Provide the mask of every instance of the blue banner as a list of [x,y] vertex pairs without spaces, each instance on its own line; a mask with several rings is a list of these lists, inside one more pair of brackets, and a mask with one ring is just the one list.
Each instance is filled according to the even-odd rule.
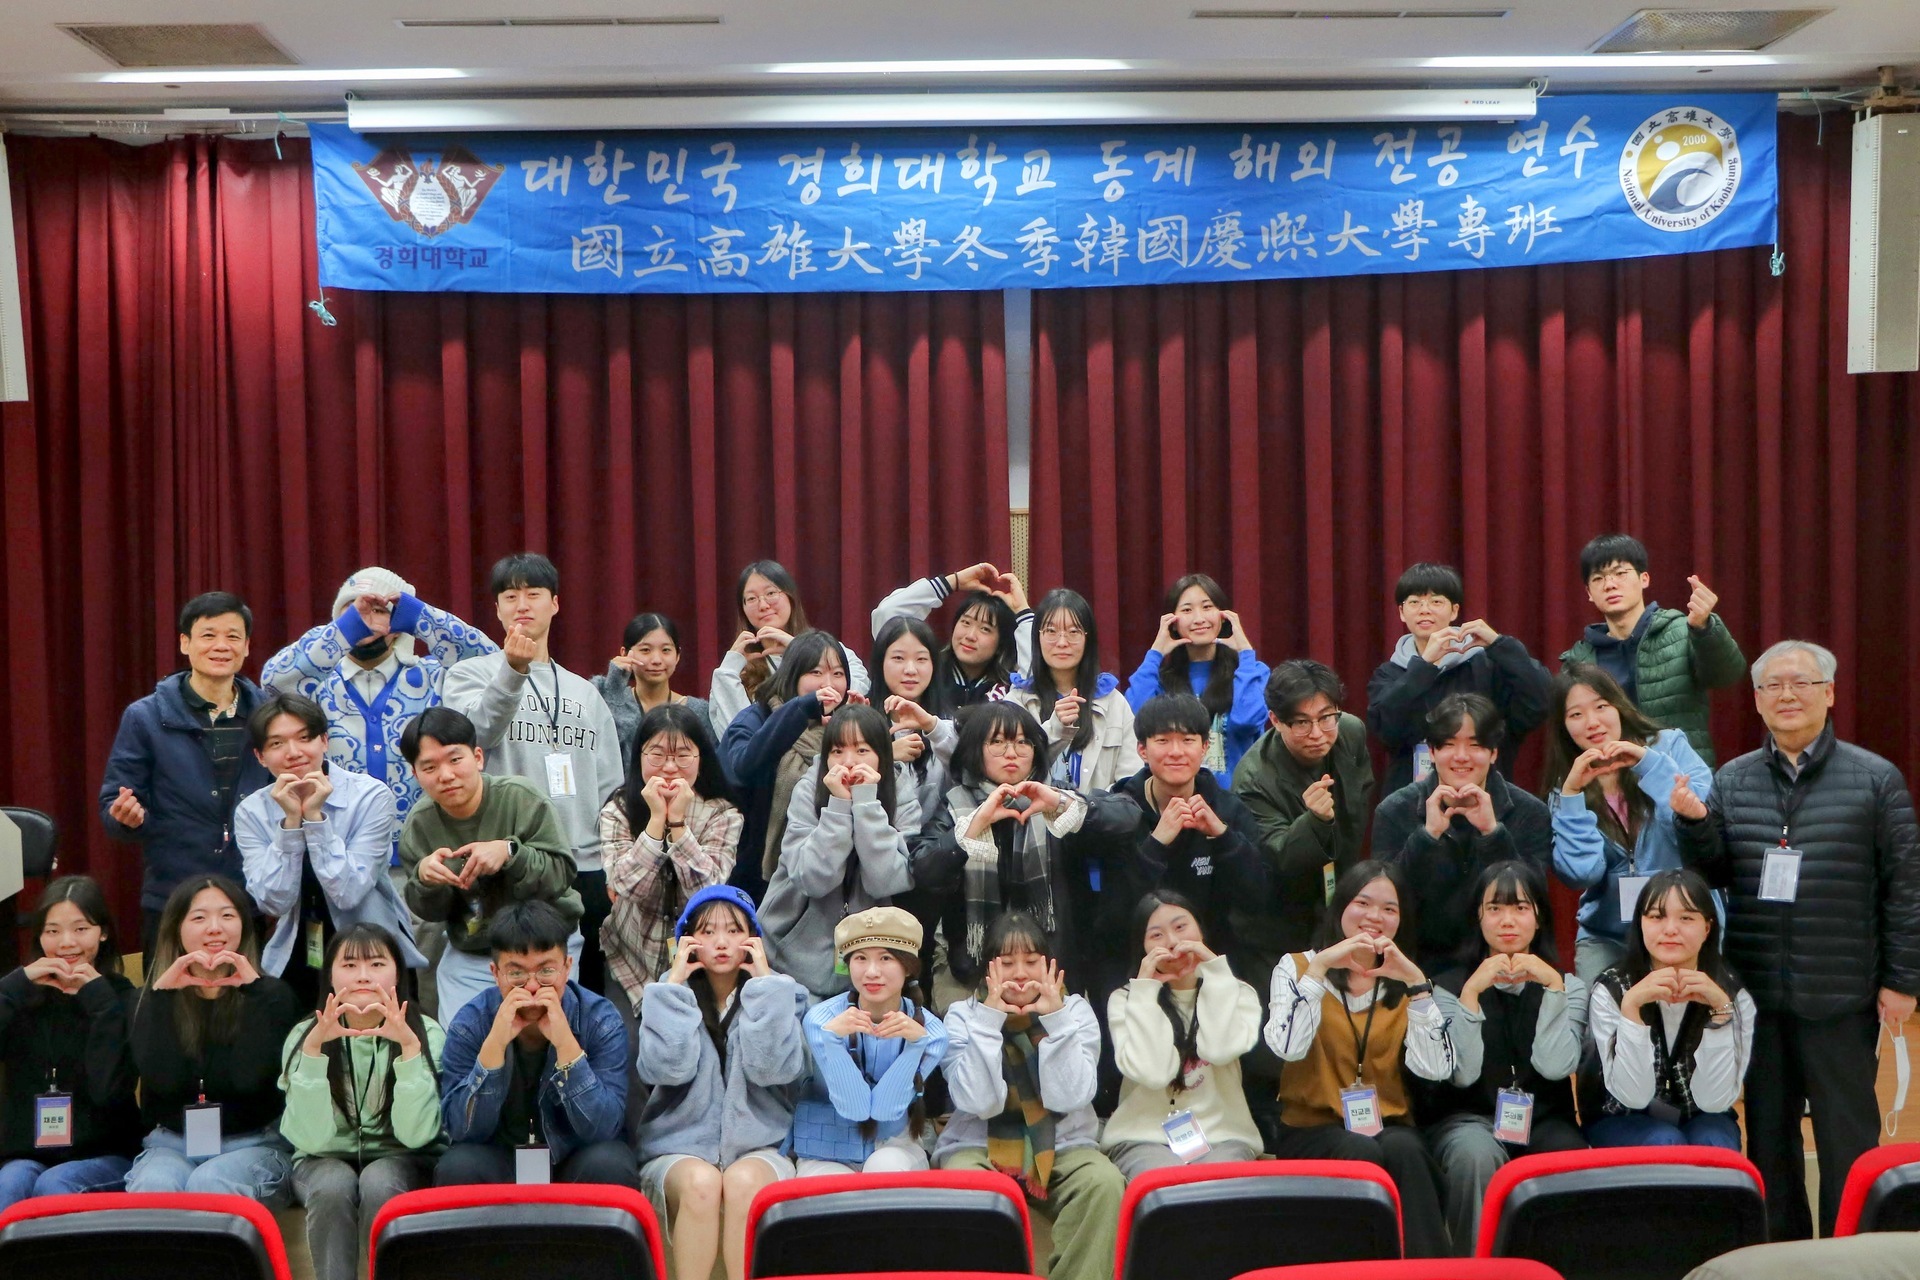
[[1452,125],[1189,126],[361,136],[340,125],[311,125],[321,277],[327,287],[381,290],[624,293],[746,292],[1075,287],[1348,275],[1599,260],[1772,244],[1777,234],[1775,99],[1772,94],[1543,97],[1534,119]]

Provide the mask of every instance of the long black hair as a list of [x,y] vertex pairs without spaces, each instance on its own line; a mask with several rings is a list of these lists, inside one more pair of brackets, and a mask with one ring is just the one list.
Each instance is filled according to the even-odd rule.
[[[699,765],[692,783],[695,794],[706,800],[732,800],[724,769],[706,717],[691,710],[684,704],[664,703],[643,715],[635,735],[627,764],[627,778],[619,797],[630,831],[636,839],[646,828],[652,816],[650,803],[645,796],[640,757],[643,749],[654,737],[682,738],[699,752]],[[657,875],[657,900],[647,907],[657,918],[671,921],[679,915],[685,892],[676,874]]]
[[1646,977],[1655,966],[1646,945],[1642,921],[1655,905],[1663,906],[1669,894],[1678,893],[1684,908],[1701,914],[1709,928],[1697,959],[1697,968],[1730,996],[1736,995],[1743,986],[1722,953],[1720,942],[1721,926],[1711,888],[1702,874],[1690,868],[1681,868],[1657,873],[1649,878],[1636,900],[1633,925],[1626,930],[1624,958],[1616,968],[1624,992]]
[[[1598,664],[1569,663],[1555,676],[1549,690],[1544,774],[1548,796],[1561,789],[1575,761],[1586,750],[1573,742],[1565,722],[1567,701],[1574,688],[1584,685],[1616,710],[1621,724],[1621,739],[1649,748],[1654,746],[1662,727],[1640,711],[1618,682]],[[1656,807],[1630,768],[1617,775],[1627,805],[1630,827],[1623,825],[1607,801],[1600,779],[1593,779],[1583,790],[1583,796],[1603,835],[1629,851],[1635,847],[1636,836],[1652,818]]]
[[[839,707],[827,721],[816,774],[816,809],[825,810],[831,798],[825,780],[829,754],[834,747],[863,741],[878,755],[878,796],[891,822],[897,815],[897,792],[892,752],[891,726],[886,715],[867,704],[850,702]],[[849,861],[849,875],[857,871],[857,858]]]
[[[260,945],[253,901],[241,885],[221,875],[201,875],[182,882],[167,899],[158,922],[153,955],[147,958],[142,1003],[155,990],[153,983],[182,956],[181,929],[196,896],[209,888],[218,892],[233,906],[239,918],[238,937],[229,949],[245,956],[257,971],[260,960]],[[186,998],[175,1001],[174,1024],[182,1049],[187,1057],[200,1058],[207,1047],[231,1045],[238,1035],[242,1011],[235,987],[219,988],[213,998]]]
[[[795,580],[781,564],[768,558],[749,563],[740,571],[736,586],[736,607],[743,630],[755,630],[746,617],[744,599],[748,583],[756,574],[766,579],[786,596],[790,607],[788,623],[784,630],[796,639],[810,629]],[[765,653],[757,652],[750,655],[741,674],[742,685],[749,697],[754,697],[761,686],[769,680],[772,668]]]
[[[329,997],[334,994],[332,971],[336,959],[343,955],[352,960],[384,955],[393,962],[396,972],[395,1000],[405,1005],[404,1021],[420,1042],[423,1057],[438,1093],[438,1073],[424,1019],[419,1009],[414,974],[407,964],[398,939],[383,926],[364,921],[337,932],[326,951],[313,1016],[300,1024],[282,1068],[290,1073],[297,1055],[303,1053],[306,1035],[324,1012]],[[397,1044],[388,1055],[383,1094],[375,1094],[369,1081],[368,1099],[379,1098],[385,1105],[372,1117],[363,1114],[360,1100],[354,1096],[349,1041],[338,1037],[323,1046],[331,1098],[339,1121],[359,1134],[368,1118],[377,1120],[382,1134],[392,1137],[392,1105],[399,1052]]]
[[[1031,674],[1033,691],[1039,704],[1038,718],[1044,721],[1050,717],[1061,692],[1056,686],[1052,670],[1046,660],[1039,633],[1056,616],[1063,617],[1078,626],[1084,633],[1085,646],[1075,677],[1075,691],[1090,704],[1101,675],[1094,612],[1085,597],[1070,588],[1055,588],[1042,597],[1032,619],[1034,664]],[[1093,742],[1093,716],[1082,713],[1069,746],[1072,750],[1083,751]]]
[[[1231,624],[1223,619],[1215,644],[1215,654],[1206,686],[1198,695],[1213,717],[1224,715],[1232,706],[1233,683],[1237,666],[1237,652],[1219,643]],[[1165,613],[1176,613],[1180,598],[1189,589],[1198,587],[1218,609],[1224,612],[1232,609],[1230,597],[1216,580],[1204,573],[1190,573],[1176,580],[1168,590],[1165,603]],[[1189,672],[1192,660],[1188,645],[1184,641],[1164,656],[1160,670],[1161,690],[1171,693],[1193,693]]]
[[1475,879],[1470,898],[1475,916],[1474,925],[1461,949],[1458,961],[1470,972],[1492,953],[1480,924],[1480,912],[1491,889],[1493,902],[1502,905],[1528,904],[1534,908],[1537,931],[1527,950],[1558,970],[1560,963],[1546,876],[1530,862],[1507,860],[1487,866]]
[[28,936],[35,947],[45,954],[41,936],[52,908],[62,903],[72,904],[87,921],[102,930],[102,937],[92,967],[100,974],[120,974],[123,970],[116,926],[102,889],[90,876],[70,875],[52,880],[43,891],[28,922]]
[[851,687],[851,667],[846,650],[834,636],[824,630],[813,629],[797,637],[787,649],[777,670],[761,684],[753,697],[770,711],[797,695],[799,680],[818,666],[823,656],[830,651],[838,658],[842,671],[848,675]]
[[978,677],[969,677],[964,673],[949,641],[936,653],[936,669],[932,699],[939,714],[951,714],[963,707],[980,702],[994,687],[1008,685],[1017,667],[1016,615],[1004,599],[983,591],[972,591],[962,598],[954,617],[955,624],[970,614],[981,613],[996,626],[996,650]]
[[[876,633],[868,664],[872,688],[869,701],[883,710],[888,696],[908,696],[890,686],[885,673],[887,653],[904,637],[912,637],[924,646],[932,662],[927,687],[909,700],[927,710],[932,710],[938,694],[941,675],[938,661],[939,643],[934,633],[924,620],[907,615],[897,615],[884,622]],[[924,781],[934,762],[932,751],[924,751],[911,764],[917,780]]]
[[[687,979],[688,988],[694,994],[706,1033],[717,1052],[723,1070],[728,1058],[728,1034],[742,1003],[737,988],[734,999],[722,1014],[708,974],[703,968],[692,972]],[[702,923],[717,911],[726,911],[741,921],[753,938],[761,936],[756,920],[734,903],[717,899],[706,902],[687,924],[685,936],[696,935]],[[746,981],[743,975],[736,980],[742,984]]]
[[1045,781],[1048,776],[1049,748],[1044,729],[1033,714],[1011,700],[996,700],[971,708],[960,718],[960,726],[951,758],[955,779],[964,786],[990,786],[985,770],[985,751],[994,740],[1021,737],[1034,748],[1034,761],[1026,780]]
[[[1392,940],[1403,953],[1413,959],[1413,943],[1417,933],[1412,896],[1404,873],[1398,864],[1378,859],[1364,859],[1338,876],[1330,900],[1317,927],[1312,944],[1316,952],[1346,940],[1341,921],[1346,909],[1368,884],[1383,877],[1395,887],[1401,919]],[[1405,984],[1382,977],[1376,984],[1377,998],[1385,1008],[1392,1008],[1405,996]],[[1334,968],[1328,972],[1328,982],[1344,996],[1347,992],[1347,970]]]
[[[1204,941],[1204,926],[1198,908],[1192,900],[1172,890],[1157,888],[1148,891],[1137,903],[1130,918],[1129,935],[1132,944],[1131,955],[1136,958],[1135,968],[1146,955],[1145,938],[1152,915],[1164,905],[1187,911],[1201,928]],[[1199,1059],[1197,1045],[1199,1010],[1197,999],[1193,1018],[1190,1023],[1183,1020],[1175,1003],[1170,983],[1160,982],[1157,1001],[1170,1024],[1180,1064],[1167,1087],[1178,1088],[1185,1079],[1186,1065]],[[1197,984],[1204,985],[1204,977]]]

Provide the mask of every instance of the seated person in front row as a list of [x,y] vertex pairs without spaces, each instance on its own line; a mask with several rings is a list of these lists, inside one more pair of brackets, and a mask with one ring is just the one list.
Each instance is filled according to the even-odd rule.
[[1032,1206],[1053,1222],[1053,1247],[1044,1272],[1052,1280],[1111,1280],[1118,1219],[1126,1182],[1098,1148],[1099,1124],[1092,1108],[1101,1049],[1099,1023],[1087,999],[1071,994],[1040,922],[1025,911],[1001,914],[986,931],[982,952],[989,957],[978,996],[951,1005],[944,1019],[950,1042],[944,1069],[955,1109],[935,1147],[935,1163],[942,1169],[998,1170],[1020,1181]]
[[1476,874],[1495,863],[1519,858],[1546,873],[1552,858],[1552,820],[1545,803],[1509,782],[1494,769],[1504,741],[1504,721],[1492,701],[1480,694],[1459,694],[1442,699],[1427,720],[1427,741],[1433,752],[1434,773],[1426,780],[1409,784],[1384,798],[1375,814],[1372,839],[1373,857],[1397,863],[1404,871],[1418,923],[1417,952],[1428,957],[1452,956],[1476,933],[1477,907],[1470,894]]
[[294,1149],[293,1192],[305,1211],[305,1229],[316,1280],[354,1280],[375,1217],[388,1199],[430,1185],[433,1159],[441,1149],[442,1128],[437,1067],[444,1053],[444,1034],[437,1022],[419,1013],[412,978],[399,939],[379,925],[360,922],[336,933],[323,958],[324,983],[316,996],[314,1014],[296,1025],[285,1041],[280,1085],[287,1095],[279,1130]]
[[414,719],[402,734],[401,748],[422,787],[422,800],[413,808],[401,833],[400,855],[409,873],[405,894],[409,906],[422,919],[447,925],[447,944],[435,970],[439,1014],[449,1025],[465,1003],[492,989],[486,959],[490,952],[489,927],[506,904],[540,899],[554,906],[573,931],[582,914],[571,847],[552,804],[532,783],[513,775],[484,775],[485,751],[477,745],[475,727],[465,715],[446,707],[434,707]]
[[806,1039],[815,1066],[805,1095],[795,1109],[792,1145],[799,1177],[859,1172],[900,1172],[926,1169],[929,1161],[920,1140],[927,1126],[923,1097],[926,1079],[940,1066],[948,1042],[943,1022],[927,1014],[917,979],[923,935],[917,919],[899,907],[874,907],[842,918],[834,933],[835,954],[849,972],[852,990],[817,1004],[805,1018]]
[[1431,996],[1433,985],[1396,940],[1414,932],[1401,871],[1394,864],[1367,859],[1340,875],[1316,939],[1318,948],[1285,957],[1273,973],[1265,1042],[1284,1063],[1280,1079],[1281,1122],[1272,1153],[1282,1159],[1339,1159],[1364,1161],[1383,1166],[1398,1188],[1408,1257],[1445,1257],[1449,1247],[1432,1163],[1411,1118],[1408,1074],[1440,1081],[1452,1074],[1454,1057],[1445,1017]]
[[451,1144],[434,1174],[436,1186],[516,1182],[516,1146],[544,1147],[555,1183],[607,1183],[637,1187],[635,1158],[624,1137],[629,1041],[613,1004],[572,982],[567,944],[573,923],[550,902],[514,902],[495,913],[488,929],[496,987],[469,1001],[448,1024],[442,1074],[442,1111]]
[[1450,1082],[1414,1082],[1416,1111],[1444,1178],[1449,1228],[1457,1251],[1468,1254],[1477,1239],[1478,1213],[1493,1174],[1513,1156],[1582,1149],[1588,1145],[1577,1126],[1570,1077],[1579,1064],[1588,1010],[1588,985],[1560,970],[1545,876],[1528,864],[1512,861],[1489,866],[1474,882],[1479,908],[1477,937],[1436,980],[1435,998],[1447,1019],[1457,1058]]
[[1582,1070],[1582,1108],[1588,1137],[1594,1146],[1709,1145],[1740,1151],[1741,1131],[1732,1113],[1750,1062],[1756,1007],[1720,954],[1718,917],[1709,885],[1697,871],[1683,869],[1657,873],[1644,886],[1635,906],[1639,928],[1629,931],[1626,959],[1597,979],[1590,1002],[1591,1053]]
[[792,1126],[792,1085],[806,1076],[809,1067],[802,1024],[807,995],[797,982],[768,968],[752,899],[742,889],[721,883],[695,892],[673,928],[674,950],[669,970],[643,989],[637,1055],[637,1076],[652,1088],[638,1129],[642,1187],[666,1213],[677,1280],[707,1280],[724,1245],[727,1280],[741,1280],[745,1273],[745,1235],[749,1209],[758,1190],[794,1175],[793,1161],[782,1152]]

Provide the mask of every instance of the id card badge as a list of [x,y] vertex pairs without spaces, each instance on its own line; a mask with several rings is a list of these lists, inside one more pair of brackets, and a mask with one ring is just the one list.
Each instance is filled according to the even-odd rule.
[[1183,1110],[1167,1117],[1162,1126],[1167,1136],[1170,1149],[1183,1163],[1189,1163],[1207,1154],[1211,1150],[1199,1123],[1190,1110]]
[[309,969],[318,972],[325,969],[325,933],[323,921],[315,920],[303,921],[304,951],[305,963]]
[[1415,746],[1412,753],[1413,781],[1417,783],[1425,781],[1434,771],[1431,747],[1423,741]]
[[1532,1094],[1516,1089],[1504,1089],[1497,1092],[1494,1137],[1500,1141],[1521,1146],[1529,1145],[1534,1103]]
[[35,1150],[72,1147],[72,1096],[66,1093],[49,1092],[37,1095],[35,1102]]
[[549,1147],[532,1145],[515,1147],[515,1182],[519,1185],[548,1185],[551,1181],[551,1164]]
[[1331,904],[1337,879],[1337,868],[1335,862],[1329,861],[1323,864],[1322,872],[1323,884],[1323,903]]
[[183,1107],[184,1153],[188,1159],[207,1159],[221,1154],[222,1144],[221,1105],[201,1103]]
[[1795,902],[1802,857],[1801,851],[1785,846],[1768,851],[1764,860],[1758,897],[1763,901],[1787,903]]
[[1383,1131],[1383,1123],[1378,1104],[1377,1090],[1370,1086],[1355,1086],[1342,1091],[1340,1095],[1345,1127],[1348,1131],[1365,1136],[1376,1136]]
[[549,796],[556,798],[573,797],[578,793],[571,754],[566,752],[554,752],[544,756]]
[[1632,923],[1635,918],[1635,908],[1642,890],[1651,877],[1647,876],[1621,876],[1618,881],[1620,922],[1624,924]]

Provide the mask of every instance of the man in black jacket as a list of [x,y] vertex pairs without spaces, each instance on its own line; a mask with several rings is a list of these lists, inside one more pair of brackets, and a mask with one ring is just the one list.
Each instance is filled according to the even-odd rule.
[[1828,649],[1789,639],[1770,647],[1752,666],[1756,706],[1770,733],[1762,747],[1723,765],[1704,804],[1681,784],[1673,798],[1684,857],[1730,894],[1724,951],[1758,1008],[1745,1110],[1749,1153],[1765,1180],[1772,1240],[1805,1239],[1811,1235],[1800,1124],[1806,1104],[1811,1103],[1819,1163],[1821,1235],[1831,1236],[1847,1174],[1856,1158],[1878,1143],[1875,1048],[1880,1023],[1899,1035],[1920,991],[1920,839],[1907,786],[1895,765],[1855,745],[1838,741],[1829,722],[1838,662]]
[[1428,718],[1426,739],[1434,756],[1435,774],[1387,795],[1374,815],[1372,856],[1402,864],[1413,896],[1418,959],[1430,968],[1452,958],[1466,940],[1479,935],[1479,905],[1471,900],[1472,884],[1482,870],[1498,862],[1519,858],[1548,873],[1552,851],[1551,814],[1543,802],[1504,779],[1495,768],[1504,739],[1503,719],[1491,700],[1479,694],[1455,694],[1441,701]]

